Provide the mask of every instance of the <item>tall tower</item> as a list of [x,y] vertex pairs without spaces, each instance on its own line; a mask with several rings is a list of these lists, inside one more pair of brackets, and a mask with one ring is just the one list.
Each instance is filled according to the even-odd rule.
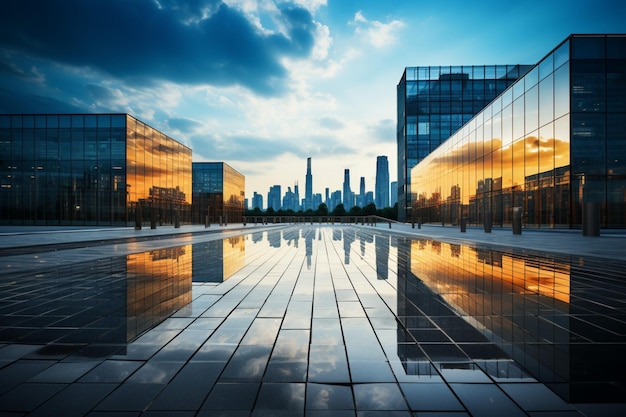
[[351,209],[353,205],[353,198],[350,186],[350,174],[349,169],[344,169],[343,196],[343,201],[344,209],[347,211]]
[[305,211],[309,209],[313,209],[312,205],[313,201],[312,184],[311,159],[311,157],[307,157],[307,169],[305,183],[305,203],[303,209]]
[[365,177],[360,177],[360,183],[359,194],[357,200],[357,205],[362,208],[366,205],[365,200],[366,195],[365,188]]
[[377,157],[376,168],[375,198],[375,205],[380,209],[390,206],[389,193],[389,176],[388,157],[383,155]]

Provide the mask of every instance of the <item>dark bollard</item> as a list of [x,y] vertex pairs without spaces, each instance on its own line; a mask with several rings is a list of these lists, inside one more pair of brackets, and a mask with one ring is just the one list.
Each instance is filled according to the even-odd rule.
[[389,229],[391,229],[391,222],[389,222]]
[[422,221],[422,219],[420,218],[418,218],[418,229],[421,229]]
[[485,213],[484,224],[484,229],[485,233],[491,233],[492,229],[492,216],[490,212],[486,212],[488,213]]
[[599,203],[589,202],[585,202],[583,205],[583,222],[582,226],[583,236],[593,236],[595,237],[600,236],[601,210],[601,206]]
[[141,230],[142,228],[142,212],[140,208],[136,209],[135,228],[135,230]]
[[512,226],[513,230],[513,234],[517,235],[521,235],[522,233],[522,207],[513,207],[513,222]]
[[209,219],[209,215],[206,215],[205,218],[205,228],[208,228],[210,225]]
[[180,228],[180,216],[178,212],[176,212],[175,215],[175,228]]
[[467,219],[464,217],[463,216],[460,220],[460,231],[463,233],[467,232],[466,231]]

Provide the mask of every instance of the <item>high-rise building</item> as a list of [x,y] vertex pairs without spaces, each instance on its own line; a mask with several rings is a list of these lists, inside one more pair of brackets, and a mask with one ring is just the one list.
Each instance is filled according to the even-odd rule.
[[398,203],[398,220],[405,221],[411,208],[415,193],[411,188],[410,170],[502,92],[532,67],[528,65],[486,65],[481,66],[442,66],[406,67],[397,88],[397,123]]
[[270,187],[268,194],[267,209],[271,208],[276,211],[281,210],[281,185],[275,185]]
[[342,204],[342,194],[341,190],[335,190],[331,195],[330,199],[329,210],[330,211],[332,212],[339,204]]
[[354,201],[353,194],[350,187],[350,173],[349,169],[344,169],[343,196],[343,204],[346,211],[350,210],[354,205]]
[[329,210],[330,210],[330,192],[328,187],[326,187],[325,190],[325,197],[324,202]]
[[390,206],[389,201],[389,171],[388,160],[387,156],[378,156],[376,164],[375,196],[375,203],[378,208],[384,208]]
[[305,211],[310,209],[314,210],[313,203],[313,184],[311,164],[311,159],[309,156],[307,159],[307,168],[305,182],[305,201],[303,209]]
[[192,194],[191,149],[128,114],[21,114],[17,115],[0,115],[0,223],[20,225],[133,225],[136,220],[164,224],[174,224],[176,219],[189,223]]
[[356,205],[361,208],[365,206],[366,191],[365,190],[365,177],[360,177],[360,180],[359,193],[356,199]]
[[397,203],[398,201],[398,190],[397,181],[394,181],[390,183],[390,190],[391,188],[390,197],[390,207],[394,207]]
[[251,209],[253,210],[257,208],[260,210],[264,209],[263,208],[263,198],[262,194],[259,194],[255,191],[252,198],[252,205]]
[[204,223],[207,214],[210,222],[241,222],[244,210],[245,176],[224,162],[193,162],[192,167],[192,223]]
[[300,210],[301,209],[300,200],[299,189],[299,185],[297,181],[294,186],[294,195],[295,203],[293,207],[293,210],[296,212]]
[[282,203],[282,209],[285,210],[291,210],[295,212],[298,210],[299,203],[297,195],[293,192],[292,193],[291,187],[288,187],[288,189],[283,198]]
[[470,224],[489,224],[495,226],[511,226],[519,222],[525,227],[568,228],[626,228],[626,140],[624,134],[626,123],[626,35],[572,35],[567,38],[447,140],[411,170],[411,189],[417,197],[413,207],[416,216],[427,222],[458,224],[463,217]]

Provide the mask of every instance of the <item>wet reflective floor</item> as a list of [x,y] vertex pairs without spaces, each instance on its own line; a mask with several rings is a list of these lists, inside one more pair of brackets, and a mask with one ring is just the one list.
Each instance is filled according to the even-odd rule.
[[123,416],[475,416],[626,416],[626,280],[626,261],[523,250],[493,250],[435,241],[380,230],[338,225],[289,227],[46,268],[3,270],[0,276],[0,410],[4,415]]

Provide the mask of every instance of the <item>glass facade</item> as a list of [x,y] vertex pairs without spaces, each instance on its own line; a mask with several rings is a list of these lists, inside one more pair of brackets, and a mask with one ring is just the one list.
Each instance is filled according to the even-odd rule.
[[191,150],[178,142],[127,114],[72,114],[68,115],[0,115],[0,221],[4,224],[39,225],[125,225],[134,223],[136,216],[141,220],[158,219],[159,223],[173,223],[176,216],[183,220],[188,220],[191,194]]
[[527,65],[493,65],[489,66],[445,66],[407,67],[397,87],[398,109],[397,141],[398,147],[398,196],[400,220],[405,220],[410,210],[412,200],[410,170],[421,161],[515,81],[532,67]]
[[618,35],[574,36],[568,38],[410,171],[413,214],[409,220],[457,225],[464,217],[468,224],[484,224],[486,220],[495,226],[511,225],[513,208],[520,207],[524,227],[581,227],[583,205],[587,203],[597,204],[601,209],[601,227],[626,227],[626,98],[626,37]]
[[221,162],[199,162],[192,164],[193,198],[192,219],[194,223],[205,223],[208,214],[210,223],[220,222],[242,222],[244,210],[245,186],[245,177],[240,173],[225,163]]

